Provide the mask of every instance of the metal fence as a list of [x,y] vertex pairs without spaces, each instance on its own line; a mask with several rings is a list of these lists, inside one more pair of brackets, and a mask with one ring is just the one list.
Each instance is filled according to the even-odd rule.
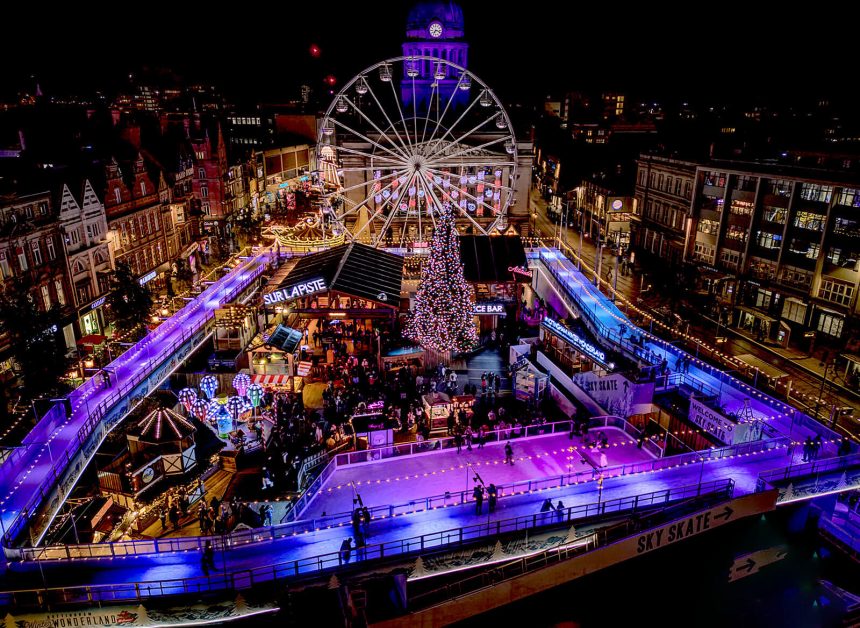
[[[210,315],[185,329],[177,340],[167,346],[158,346],[159,338],[169,332],[165,328],[160,335],[158,330],[148,334],[117,361],[149,349],[152,344],[157,345],[157,353],[149,357],[147,368],[124,380],[94,409],[85,406],[88,416],[67,448],[60,452],[49,452],[52,458],[51,472],[34,492],[33,496],[13,522],[5,531],[3,538],[4,547],[10,545],[33,523],[56,487],[59,491],[60,500],[71,490],[88,463],[89,457],[86,452],[94,453],[97,448],[87,441],[99,430],[98,439],[99,443],[123,416],[112,417],[112,424],[103,424],[103,420],[110,410],[125,400],[127,410],[120,415],[127,414],[137,403],[127,398],[137,386],[152,376],[154,372],[172,358],[171,364],[174,368],[177,364],[176,352],[196,334],[207,331],[214,319],[214,310]],[[180,310],[190,314],[202,307],[212,297],[218,298],[220,303],[227,303],[234,300],[265,271],[267,256],[263,255],[242,266],[239,271],[258,263],[255,268],[247,271],[248,275],[243,283],[227,293],[218,295],[222,288],[221,282],[229,281],[229,274],[212,285],[194,301]],[[90,394],[97,384],[92,380],[72,392],[69,398],[73,405],[79,396]],[[71,468],[71,477],[64,477]],[[39,445],[31,442],[28,446]]]
[[[42,608],[76,604],[87,605],[103,603],[141,601],[162,596],[221,590],[242,590],[293,577],[317,574],[344,565],[344,556],[338,551],[256,568],[230,571],[228,563],[215,575],[149,582],[124,583],[26,590],[0,594],[7,604],[19,608],[38,607]],[[427,551],[466,545],[505,534],[545,527],[552,527],[591,517],[634,512],[644,508],[657,507],[677,501],[705,495],[729,499],[734,493],[734,483],[730,478],[699,484],[667,489],[569,507],[560,512],[540,513],[445,530],[367,546],[356,551],[356,562],[373,561],[396,556],[405,556]],[[190,547],[186,549],[200,551],[201,547]]]

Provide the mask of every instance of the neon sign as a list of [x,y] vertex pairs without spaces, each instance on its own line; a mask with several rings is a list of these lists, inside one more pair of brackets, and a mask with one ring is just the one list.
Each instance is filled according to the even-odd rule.
[[544,318],[541,323],[545,327],[555,334],[575,347],[581,352],[590,357],[600,362],[605,364],[606,356],[604,352],[584,338],[575,333],[553,320],[548,318]]
[[489,301],[491,302],[479,302],[474,304],[472,311],[473,315],[489,315],[493,316],[498,315],[504,316],[506,314],[505,305],[502,303]]
[[527,269],[521,266],[508,266],[508,271],[516,275],[520,275],[526,277],[531,278],[533,275],[532,271]]
[[151,271],[139,279],[139,283],[140,285],[144,285],[156,277],[157,275],[155,271]]
[[319,278],[299,283],[293,286],[276,290],[270,293],[264,294],[263,298],[266,305],[268,305],[291,300],[326,290],[327,288],[324,278]]

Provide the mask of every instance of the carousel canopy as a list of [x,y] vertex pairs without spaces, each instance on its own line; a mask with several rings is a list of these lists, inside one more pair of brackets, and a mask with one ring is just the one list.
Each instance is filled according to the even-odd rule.
[[128,431],[129,435],[137,436],[139,440],[153,444],[181,440],[196,433],[196,427],[182,416],[166,408],[162,408],[154,411],[140,421]]
[[514,267],[527,268],[527,262],[524,248],[520,236],[459,236],[461,259],[464,265],[464,276],[467,281],[479,283],[501,283],[515,281],[519,278],[508,269]]
[[353,296],[385,304],[398,308],[403,274],[403,258],[398,256],[357,242],[353,242],[301,258],[279,288],[285,288],[320,277],[324,279],[327,290],[340,292]]

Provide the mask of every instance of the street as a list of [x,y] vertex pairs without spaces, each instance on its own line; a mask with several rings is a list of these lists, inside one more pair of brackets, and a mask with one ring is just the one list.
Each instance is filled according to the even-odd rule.
[[[675,327],[668,329],[661,325],[644,320],[641,325],[665,339],[686,344],[689,351],[698,354],[696,343],[685,342],[681,332],[694,337],[730,356],[750,354],[787,373],[790,386],[784,381],[773,387],[765,386],[766,378],[761,374],[757,386],[782,398],[812,415],[817,404],[819,420],[830,426],[831,408],[851,407],[855,409],[853,416],[837,415],[836,425],[843,431],[857,437],[860,412],[860,396],[843,386],[840,378],[833,382],[833,375],[825,381],[818,359],[792,349],[770,348],[746,336],[745,332],[721,325],[707,313],[685,308],[696,313],[695,320],[687,320],[677,317],[673,324],[683,321],[683,328]],[[665,319],[661,312],[671,310],[669,300],[655,290],[649,282],[661,269],[642,268],[640,261],[625,275],[617,268],[615,250],[603,246],[600,277],[613,283],[619,294],[644,312],[660,321]],[[574,260],[581,252],[585,275],[593,279],[595,274],[596,246],[587,231],[580,240],[579,225],[572,225],[563,230],[547,216],[547,204],[536,189],[530,191],[530,211],[536,214],[536,230],[544,240],[556,239],[569,247],[568,255]],[[629,305],[618,303],[620,308],[636,318]],[[727,339],[723,344],[717,344],[717,336]],[[601,289],[607,293],[606,284],[601,282]],[[719,366],[727,366],[717,360],[713,361]]]

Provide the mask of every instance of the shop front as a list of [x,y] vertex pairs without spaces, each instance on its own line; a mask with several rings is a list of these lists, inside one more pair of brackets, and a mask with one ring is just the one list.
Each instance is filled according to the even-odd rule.
[[86,336],[96,334],[101,334],[106,327],[104,319],[103,309],[106,303],[107,297],[101,296],[78,310],[78,324],[81,336]]

